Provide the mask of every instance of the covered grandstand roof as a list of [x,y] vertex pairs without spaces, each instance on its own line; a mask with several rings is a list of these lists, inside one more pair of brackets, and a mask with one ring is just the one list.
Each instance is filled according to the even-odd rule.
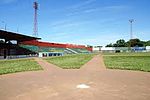
[[16,40],[20,42],[24,41],[35,40],[40,39],[42,38],[38,38],[29,36],[16,33],[12,32],[4,31],[5,30],[0,30],[0,37],[1,39],[12,40]]

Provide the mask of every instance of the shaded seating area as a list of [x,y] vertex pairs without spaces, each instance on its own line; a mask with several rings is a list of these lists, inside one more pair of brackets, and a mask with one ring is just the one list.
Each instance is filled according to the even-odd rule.
[[37,53],[32,51],[31,51],[27,49],[20,47],[19,44],[24,41],[35,40],[41,39],[39,38],[29,36],[16,33],[12,32],[4,31],[5,30],[0,30],[0,58],[2,59],[6,59],[18,57],[25,57],[25,55],[33,55]]
[[[67,44],[55,43],[47,42],[37,41],[42,38],[40,38],[24,35],[20,33],[11,32],[2,30],[0,30],[0,59],[8,59],[15,58],[33,56],[38,56],[40,52],[45,52],[42,55],[42,57],[47,55],[47,57],[52,56],[61,56],[65,54],[71,54],[84,53],[88,53],[92,52],[92,48],[91,47],[87,47],[84,45]],[[46,55],[45,53],[46,51]]]

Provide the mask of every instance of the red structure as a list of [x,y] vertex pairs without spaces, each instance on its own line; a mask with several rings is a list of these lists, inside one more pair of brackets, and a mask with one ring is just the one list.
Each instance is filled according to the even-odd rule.
[[[7,59],[22,57],[26,57],[23,55],[30,56],[32,53],[33,55],[33,56],[38,53],[38,49],[34,48],[32,50],[32,47],[36,46],[40,47],[44,47],[44,49],[47,48],[52,48],[50,47],[57,49],[61,48],[68,49],[66,48],[75,49],[84,49],[83,52],[86,48],[86,50],[91,51],[92,51],[92,48],[91,47],[87,47],[84,45],[67,44],[56,43],[42,42],[37,40],[39,40],[42,38],[39,38],[28,36],[25,35],[12,32],[4,31],[5,30],[0,30],[0,41],[1,39],[0,46],[0,58],[4,59],[9,58]],[[26,47],[24,46],[25,44],[26,46]]]
[[49,47],[62,48],[73,48],[86,49],[89,51],[92,51],[92,48],[91,47],[87,47],[84,45],[79,45],[69,44],[65,44],[55,43],[43,42],[35,40],[31,40],[33,41],[25,41],[20,44],[29,45],[40,46],[45,47]]

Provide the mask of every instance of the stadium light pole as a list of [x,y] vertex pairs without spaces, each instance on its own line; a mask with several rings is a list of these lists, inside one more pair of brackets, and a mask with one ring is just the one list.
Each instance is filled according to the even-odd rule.
[[134,38],[133,37],[133,25],[132,25],[134,21],[134,19],[131,19],[129,20],[130,24],[130,39]]
[[5,32],[7,29],[7,24],[5,22]]
[[2,24],[1,29],[4,29],[3,25],[6,23],[3,21],[1,21]]
[[7,25],[3,20],[2,22],[4,25],[3,29],[6,30],[7,29]]
[[133,25],[134,19],[131,19],[129,20],[130,24],[130,43],[129,47],[130,45],[130,51],[131,49],[131,44],[132,46],[131,41],[133,38]]

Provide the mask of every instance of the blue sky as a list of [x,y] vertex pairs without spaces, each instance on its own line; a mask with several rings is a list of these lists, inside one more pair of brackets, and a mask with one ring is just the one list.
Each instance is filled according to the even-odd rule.
[[[133,37],[138,38],[142,40],[150,40],[150,0],[38,0],[39,4],[38,19],[38,29],[39,37],[41,37],[43,41],[53,42],[66,43],[81,44],[90,45],[105,45],[110,43],[114,43],[117,39],[123,39],[128,40],[130,37],[130,30],[129,19],[135,19],[135,22],[133,24]],[[33,15],[34,11],[32,7],[34,0],[0,0],[0,29],[4,28],[4,24],[7,23],[7,30],[17,32],[17,28],[21,34],[22,33],[28,35],[33,35]]]

